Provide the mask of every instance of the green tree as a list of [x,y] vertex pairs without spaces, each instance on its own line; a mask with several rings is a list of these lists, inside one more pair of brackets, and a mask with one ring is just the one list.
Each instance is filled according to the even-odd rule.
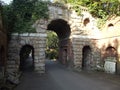
[[81,15],[80,6],[82,6],[87,7],[90,13],[95,17],[99,18],[98,23],[98,27],[101,28],[101,27],[105,22],[108,17],[112,15],[120,15],[120,0],[54,0],[60,3],[63,2],[61,3],[67,4],[68,4],[68,3],[72,5],[72,9],[73,9],[79,14],[77,15]]
[[38,19],[43,18],[48,18],[48,11],[47,2],[43,2],[42,0],[13,0],[13,2],[11,4],[7,5],[3,5],[3,9],[4,13],[3,11],[4,16],[5,24],[7,28],[7,29],[10,33],[13,32],[23,33],[26,32],[35,32],[35,29],[32,28],[32,24]]
[[45,43],[47,43],[46,47],[47,45],[46,52],[46,57],[52,59],[56,59],[58,56],[58,46],[59,48],[58,43],[59,42],[58,37],[56,33],[51,31],[48,31],[47,34],[47,42]]
[[60,2],[64,2],[66,4],[67,3],[71,3],[69,4],[73,5],[73,9],[77,12],[78,12],[79,15],[80,13],[80,8],[79,10],[80,6],[82,6],[87,7],[92,15],[96,17],[103,18],[104,18],[108,15],[114,14],[119,15],[120,15],[120,1],[118,0],[54,0],[56,1],[60,3]]

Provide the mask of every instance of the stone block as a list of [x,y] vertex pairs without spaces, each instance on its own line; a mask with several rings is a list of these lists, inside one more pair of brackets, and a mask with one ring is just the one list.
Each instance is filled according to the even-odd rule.
[[16,64],[15,61],[7,61],[7,64],[10,65],[15,65]]

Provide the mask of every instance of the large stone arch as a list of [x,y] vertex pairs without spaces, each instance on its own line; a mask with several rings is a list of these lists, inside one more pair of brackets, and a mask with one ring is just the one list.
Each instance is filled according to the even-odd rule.
[[71,42],[70,38],[71,32],[70,26],[66,20],[62,19],[53,19],[55,20],[50,20],[52,21],[48,24],[47,29],[48,30],[54,31],[58,36],[59,40],[59,54],[58,58],[60,62],[66,65],[67,65],[71,62],[72,52],[71,46]]

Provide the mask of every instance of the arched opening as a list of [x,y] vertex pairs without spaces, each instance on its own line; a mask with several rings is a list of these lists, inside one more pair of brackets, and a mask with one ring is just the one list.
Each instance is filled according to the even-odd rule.
[[30,45],[25,45],[21,48],[20,53],[20,66],[19,67],[20,71],[30,71],[34,70],[34,48]]
[[82,50],[83,55],[81,56],[83,57],[82,60],[82,69],[87,70],[91,70],[92,69],[91,65],[92,67],[92,52],[90,46],[84,46],[84,48]]
[[[64,57],[69,57],[69,54],[67,53],[70,49],[69,44],[70,46],[70,42],[69,37],[71,33],[70,27],[68,23],[64,20],[60,19],[56,19],[56,20],[51,21],[47,28],[48,32],[49,30],[52,31],[53,31],[57,34],[58,38],[58,59],[62,64],[66,64],[68,63],[64,61],[69,61],[64,59],[69,59]],[[63,50],[65,52],[63,55]]]
[[114,30],[114,26],[111,22],[108,26],[108,30]]
[[110,46],[106,48],[104,58],[105,58],[104,61],[105,62],[104,67],[106,72],[111,73],[116,73],[117,72],[116,67],[117,69],[116,65],[117,59],[117,51],[114,47]]
[[56,32],[56,34],[57,34],[59,39],[61,40],[66,38],[70,38],[69,37],[71,33],[70,27],[68,23],[64,20],[60,19],[56,19],[56,20],[51,21],[47,28],[47,30],[50,30]]
[[87,26],[88,22],[89,24],[90,22],[89,18],[84,19],[84,23],[83,21],[84,26]]
[[111,46],[110,45],[107,49],[106,47],[106,55],[105,53],[106,58],[109,57],[115,57],[116,59],[117,55],[117,52],[115,48]]
[[111,23],[107,26],[110,27],[115,26]]
[[0,77],[3,77],[5,73],[5,61],[6,63],[5,58],[5,50],[3,46],[0,48]]

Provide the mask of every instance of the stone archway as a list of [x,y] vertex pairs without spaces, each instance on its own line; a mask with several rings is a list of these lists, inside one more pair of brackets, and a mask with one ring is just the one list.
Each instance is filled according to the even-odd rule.
[[[60,62],[66,65],[68,60],[70,58],[71,54],[70,51],[71,53],[70,39],[69,39],[71,32],[70,25],[67,23],[68,22],[62,19],[54,19],[56,20],[52,20],[48,25],[47,30],[49,30],[54,31],[57,35],[59,39],[59,52],[57,53],[59,53],[58,57]],[[65,51],[64,55],[63,52],[63,51]],[[65,58],[66,57],[67,57],[69,58]]]
[[34,48],[30,45],[25,45],[21,48],[20,53],[20,62],[19,69],[23,71],[29,71],[34,70]]
[[82,69],[87,70],[91,70],[92,69],[91,65],[92,67],[92,51],[90,47],[91,46],[84,46],[82,50],[83,55],[81,56],[83,57],[82,60]]

